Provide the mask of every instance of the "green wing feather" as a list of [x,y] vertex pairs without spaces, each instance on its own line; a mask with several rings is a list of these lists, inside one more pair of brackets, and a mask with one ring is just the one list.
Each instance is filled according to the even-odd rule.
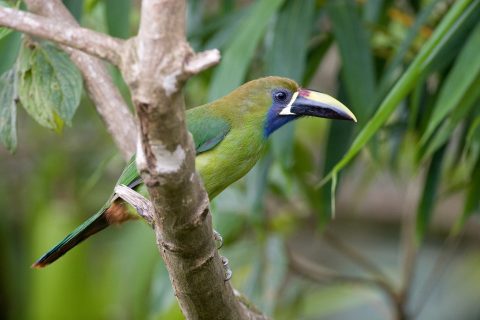
[[[197,155],[212,149],[221,142],[231,129],[230,124],[226,121],[217,117],[211,117],[202,110],[191,109],[187,116],[187,123],[188,129],[192,134],[194,141]],[[113,194],[112,196],[99,211],[68,235],[64,239],[45,254],[31,266],[35,268],[41,268],[55,261],[72,248],[90,236],[107,227],[109,222],[105,214],[106,211],[117,197]],[[115,185],[125,185],[134,189],[142,183],[142,181],[137,170],[136,166],[135,155],[130,160]]]
[[124,169],[122,173],[116,183],[116,185],[125,185],[131,188],[135,188],[137,186],[141,183],[141,181],[136,165],[136,160],[135,156],[136,155],[132,156],[127,165]]
[[[230,124],[226,121],[220,118],[210,116],[207,114],[196,112],[193,117],[191,112],[187,114],[187,127],[193,137],[197,155],[212,149],[220,143],[228,133],[231,128]],[[125,185],[131,188],[134,188],[142,183],[142,182],[136,167],[135,156],[133,156],[128,163],[115,185]],[[192,109],[189,111],[193,111],[196,109]]]
[[220,143],[228,133],[230,131],[231,127],[227,121],[220,118],[206,115],[201,116],[197,114],[196,117],[189,117],[187,120],[187,126],[193,137],[195,145],[197,155],[212,149]]

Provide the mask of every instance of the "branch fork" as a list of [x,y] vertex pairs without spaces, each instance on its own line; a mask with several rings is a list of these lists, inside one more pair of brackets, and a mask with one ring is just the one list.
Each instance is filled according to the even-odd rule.
[[207,50],[202,52],[196,53],[192,56],[188,58],[184,66],[184,71],[187,75],[192,76],[210,68],[216,65],[220,62],[221,58],[220,51],[217,49]]
[[114,190],[114,191],[119,197],[132,206],[133,206],[138,213],[149,225],[153,226],[154,209],[152,203],[147,199],[137,192],[130,188],[124,185],[117,185]]

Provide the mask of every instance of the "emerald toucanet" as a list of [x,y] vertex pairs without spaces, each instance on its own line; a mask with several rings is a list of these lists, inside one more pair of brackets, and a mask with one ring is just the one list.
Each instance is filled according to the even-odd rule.
[[[328,95],[300,88],[293,80],[277,77],[267,77],[248,82],[227,95],[211,103],[187,110],[187,126],[193,137],[196,149],[196,168],[202,179],[210,201],[231,184],[246,174],[260,158],[268,137],[276,130],[291,121],[306,116],[356,121],[354,114],[340,102]],[[125,202],[114,194],[99,211],[33,264],[33,267],[40,268],[52,263],[83,240],[112,224],[124,222],[135,216],[128,208]],[[124,185],[137,190],[144,186],[136,168],[135,159],[133,158],[117,181],[117,185]]]

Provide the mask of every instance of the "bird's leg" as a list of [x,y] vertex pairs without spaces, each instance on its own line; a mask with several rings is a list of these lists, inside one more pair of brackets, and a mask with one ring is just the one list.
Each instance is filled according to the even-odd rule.
[[[151,201],[132,189],[124,185],[117,185],[114,190],[115,194],[129,204],[135,208],[138,213],[149,225],[153,226],[153,206]],[[228,264],[229,262],[226,257],[221,256],[223,266],[224,266],[225,277],[225,281],[229,281],[232,277],[233,273]],[[223,239],[220,233],[213,229],[213,233],[215,241],[219,243],[217,249],[220,249],[223,245]]]
[[[228,264],[229,262],[227,258],[223,256],[220,256],[222,263],[224,268],[225,280],[226,281],[230,280],[233,274],[233,273]],[[219,250],[223,245],[223,238],[219,232],[214,229],[213,230],[213,235],[214,239],[217,244],[217,250]]]
[[[213,230],[213,237],[215,241],[217,244],[217,250],[221,249],[223,245],[223,238],[219,232],[214,229]],[[209,212],[212,212],[211,208],[209,204],[208,205],[207,203]]]
[[229,264],[229,260],[226,257],[222,256],[221,256],[223,267],[224,265],[225,276],[225,280],[223,281],[228,281],[232,278],[233,274],[233,273],[228,264]]
[[132,189],[124,185],[117,185],[114,190],[117,196],[135,208],[139,215],[151,226],[153,226],[153,214],[154,210],[151,201]]

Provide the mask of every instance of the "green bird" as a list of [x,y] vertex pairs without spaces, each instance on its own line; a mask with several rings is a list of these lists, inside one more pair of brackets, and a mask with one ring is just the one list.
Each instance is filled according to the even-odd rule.
[[[188,131],[192,134],[196,150],[196,168],[202,179],[210,200],[214,198],[226,188],[246,174],[260,158],[269,136],[288,122],[307,116],[356,121],[354,114],[340,102],[325,94],[301,88],[296,82],[286,78],[276,77],[267,77],[248,82],[225,96],[213,102],[188,110],[186,114]],[[121,198],[113,194],[100,210],[34,263],[32,267],[41,268],[53,262],[82,241],[112,224],[117,224],[138,217]],[[116,185],[125,185],[146,195],[145,189],[136,168],[134,156],[119,178]]]

